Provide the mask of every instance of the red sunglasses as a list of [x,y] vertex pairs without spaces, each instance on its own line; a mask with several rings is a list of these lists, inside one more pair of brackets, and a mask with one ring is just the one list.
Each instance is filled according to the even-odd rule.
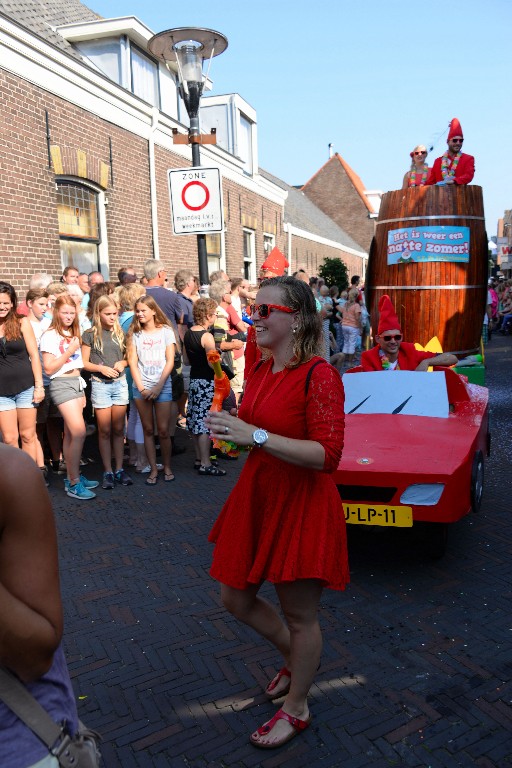
[[258,312],[260,318],[264,319],[268,318],[271,310],[281,311],[287,313],[293,313],[296,311],[289,307],[273,304],[263,304],[253,306],[253,316],[254,312]]

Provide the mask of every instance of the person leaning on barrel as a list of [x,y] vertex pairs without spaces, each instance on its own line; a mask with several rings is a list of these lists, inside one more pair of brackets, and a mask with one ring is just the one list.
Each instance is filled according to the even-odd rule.
[[410,169],[405,175],[403,181],[402,189],[406,189],[412,187],[422,186],[426,185],[429,173],[429,167],[426,162],[426,159],[428,152],[424,145],[417,145],[410,154],[412,160]]
[[361,356],[361,365],[364,372],[386,370],[391,371],[398,370],[421,371],[427,371],[429,366],[449,366],[454,365],[458,362],[458,358],[450,353],[435,354],[430,352],[417,350],[413,343],[404,342],[399,321],[392,303],[388,295],[382,295],[378,307],[380,313],[378,331],[376,337],[377,345],[370,350],[363,352]]
[[475,164],[474,157],[461,152],[463,141],[463,135],[460,123],[457,118],[453,118],[450,124],[447,142],[448,146],[448,150],[440,157],[436,159],[427,179],[427,185],[432,185],[436,184],[441,185],[450,184],[465,185],[470,183],[474,177],[475,169]]

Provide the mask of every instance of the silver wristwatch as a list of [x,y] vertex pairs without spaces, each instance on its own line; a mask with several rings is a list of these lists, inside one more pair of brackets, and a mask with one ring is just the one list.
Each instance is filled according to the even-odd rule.
[[266,430],[259,428],[254,431],[252,435],[253,441],[253,445],[256,447],[261,447],[269,440],[269,436]]

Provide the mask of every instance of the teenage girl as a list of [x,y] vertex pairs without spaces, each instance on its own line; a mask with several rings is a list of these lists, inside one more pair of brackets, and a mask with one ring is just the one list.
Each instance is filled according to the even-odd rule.
[[[125,337],[119,322],[118,306],[113,297],[105,294],[95,302],[92,318],[92,327],[84,332],[82,339],[82,355],[85,370],[91,372],[91,400],[97,420],[99,448],[104,470],[102,489],[113,489],[115,483],[125,486],[132,485],[133,481],[123,468],[124,440],[124,432],[127,408],[129,400],[128,384],[125,373],[128,364],[125,358]],[[114,455],[115,467],[115,474],[112,467],[112,451]]]
[[14,288],[8,283],[1,281],[0,286],[0,431],[6,444],[18,447],[21,438],[21,448],[30,455],[33,460],[37,461],[36,420],[36,405],[44,399],[44,392],[41,365],[34,333],[29,320],[17,314],[17,298]]
[[174,357],[177,340],[166,316],[152,297],[147,294],[138,299],[134,307],[135,315],[127,337],[127,356],[133,379],[133,398],[139,412],[144,432],[144,445],[151,470],[146,481],[146,485],[156,485],[158,477],[154,436],[154,416],[159,439],[164,469],[164,482],[172,482],[175,478],[170,467],[171,451],[170,429],[172,413],[172,386],[170,374],[174,366]]
[[90,481],[80,474],[80,460],[86,433],[83,411],[85,405],[84,382],[80,374],[83,367],[78,317],[75,301],[66,293],[58,296],[55,302],[51,326],[42,336],[40,344],[45,372],[50,376],[50,398],[57,407],[64,421],[63,453],[67,472],[65,487],[67,495],[79,499],[90,499],[96,496],[91,490],[99,484],[95,481]]

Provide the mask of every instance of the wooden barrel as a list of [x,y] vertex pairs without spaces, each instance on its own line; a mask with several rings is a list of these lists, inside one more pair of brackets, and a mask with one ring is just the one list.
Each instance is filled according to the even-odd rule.
[[[488,267],[488,241],[485,229],[482,189],[478,186],[428,186],[392,191],[383,195],[371,249],[366,277],[367,301],[374,337],[378,327],[378,302],[383,294],[388,294],[394,304],[406,341],[417,342],[424,346],[434,336],[438,336],[444,351],[460,355],[472,354],[479,350],[487,293]],[[422,241],[422,254],[418,258],[439,258],[452,260],[415,261],[415,247],[420,250],[418,243],[413,238],[417,235]],[[400,263],[391,263],[402,243],[406,248],[405,261],[399,253]],[[469,237],[465,256],[462,243],[469,229]],[[434,256],[441,251],[453,251],[455,255]]]

